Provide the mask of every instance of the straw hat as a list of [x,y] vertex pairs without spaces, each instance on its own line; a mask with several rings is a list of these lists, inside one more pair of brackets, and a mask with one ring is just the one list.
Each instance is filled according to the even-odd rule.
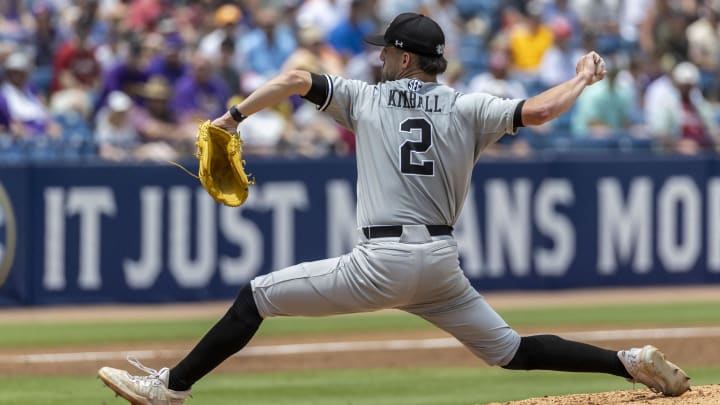
[[215,22],[218,26],[224,26],[230,24],[236,24],[242,17],[242,12],[240,8],[233,4],[225,4],[217,9],[214,16]]
[[172,89],[164,78],[160,76],[153,76],[145,85],[140,88],[139,95],[147,99],[162,100],[169,99],[172,94]]

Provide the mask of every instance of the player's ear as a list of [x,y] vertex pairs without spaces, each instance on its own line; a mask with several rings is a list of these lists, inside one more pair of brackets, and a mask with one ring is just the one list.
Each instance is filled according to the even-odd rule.
[[411,54],[407,52],[402,52],[401,59],[401,65],[404,69],[410,66],[412,62],[413,58]]

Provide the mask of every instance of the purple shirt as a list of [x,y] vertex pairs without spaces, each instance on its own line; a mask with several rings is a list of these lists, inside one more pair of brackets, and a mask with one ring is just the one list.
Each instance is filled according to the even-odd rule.
[[6,128],[9,128],[10,122],[10,113],[5,99],[1,94],[0,97],[0,126],[2,126]]
[[94,112],[96,113],[105,105],[107,97],[112,91],[119,90],[129,95],[137,105],[142,102],[142,98],[135,94],[135,88],[147,82],[149,75],[147,72],[140,71],[127,65],[123,62],[110,69],[105,75],[102,88],[95,105]]
[[177,81],[188,72],[189,68],[185,65],[176,66],[168,64],[163,56],[156,56],[151,61],[147,69],[147,75],[150,77],[157,75],[164,77],[170,85],[174,86]]
[[216,77],[212,77],[208,82],[201,84],[196,82],[192,75],[186,75],[176,83],[175,88],[174,99],[172,105],[178,116],[189,114],[200,114],[210,119],[224,114],[227,109],[227,102],[230,96],[222,80]]

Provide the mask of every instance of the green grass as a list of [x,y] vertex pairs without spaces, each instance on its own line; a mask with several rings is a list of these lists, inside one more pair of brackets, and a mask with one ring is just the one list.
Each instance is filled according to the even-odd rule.
[[[195,386],[194,399],[187,404],[220,405],[236,404],[253,405],[470,405],[498,401],[506,401],[541,396],[632,389],[632,385],[619,378],[598,374],[578,374],[536,371],[526,372],[513,372],[495,368],[423,368],[410,370],[396,369],[348,370],[335,370],[262,374],[212,374]],[[3,377],[0,381],[0,405],[61,405],[94,404],[119,405],[127,403],[113,397],[112,392],[92,377]],[[695,386],[720,382],[720,367],[710,368],[692,368],[688,370]]]
[[[582,374],[543,372],[515,372],[486,367],[468,368],[443,368],[346,370],[325,370],[298,372],[239,374],[212,374],[195,386],[195,400],[188,403],[216,404],[281,405],[470,405],[527,398],[546,395],[631,389],[632,385],[619,378],[598,374]],[[0,348],[36,348],[46,346],[91,344],[98,343],[167,342],[199,338],[214,323],[216,319],[186,319],[188,320],[96,322],[87,321],[59,322],[23,322],[3,323],[0,327]],[[625,306],[611,305],[576,308],[537,308],[500,311],[504,318],[515,327],[591,325],[626,325],[630,327],[720,324],[720,314],[716,304],[694,303]],[[27,377],[4,377],[0,378],[0,405],[125,404],[93,377],[65,377],[49,376]],[[266,336],[286,336],[331,333],[336,334],[381,331],[408,331],[432,328],[428,323],[416,317],[397,312],[376,313],[322,318],[293,318],[271,319],[264,323],[259,334]],[[720,367],[687,369],[695,386],[720,382]]]
[[[3,323],[0,335],[0,348],[15,347],[33,347],[103,343],[164,342],[194,340],[203,335],[214,323],[215,319],[158,320],[83,322],[14,322]],[[596,306],[577,308],[547,308],[521,309],[500,311],[501,315],[515,328],[543,326],[599,325],[606,324],[640,327],[650,325],[682,326],[704,324],[720,324],[720,312],[715,304],[694,302],[684,303],[622,306],[618,305]],[[270,319],[263,324],[258,336],[282,336],[332,333],[336,334],[381,331],[408,331],[431,328],[430,324],[417,317],[398,312],[383,312],[321,318],[280,318]]]

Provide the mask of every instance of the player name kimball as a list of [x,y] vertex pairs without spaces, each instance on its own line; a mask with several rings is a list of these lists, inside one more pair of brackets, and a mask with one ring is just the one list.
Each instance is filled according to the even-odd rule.
[[431,95],[423,96],[416,93],[405,90],[389,90],[388,101],[388,106],[415,109],[421,109],[427,112],[442,112],[442,108],[438,106],[439,96],[437,95]]

